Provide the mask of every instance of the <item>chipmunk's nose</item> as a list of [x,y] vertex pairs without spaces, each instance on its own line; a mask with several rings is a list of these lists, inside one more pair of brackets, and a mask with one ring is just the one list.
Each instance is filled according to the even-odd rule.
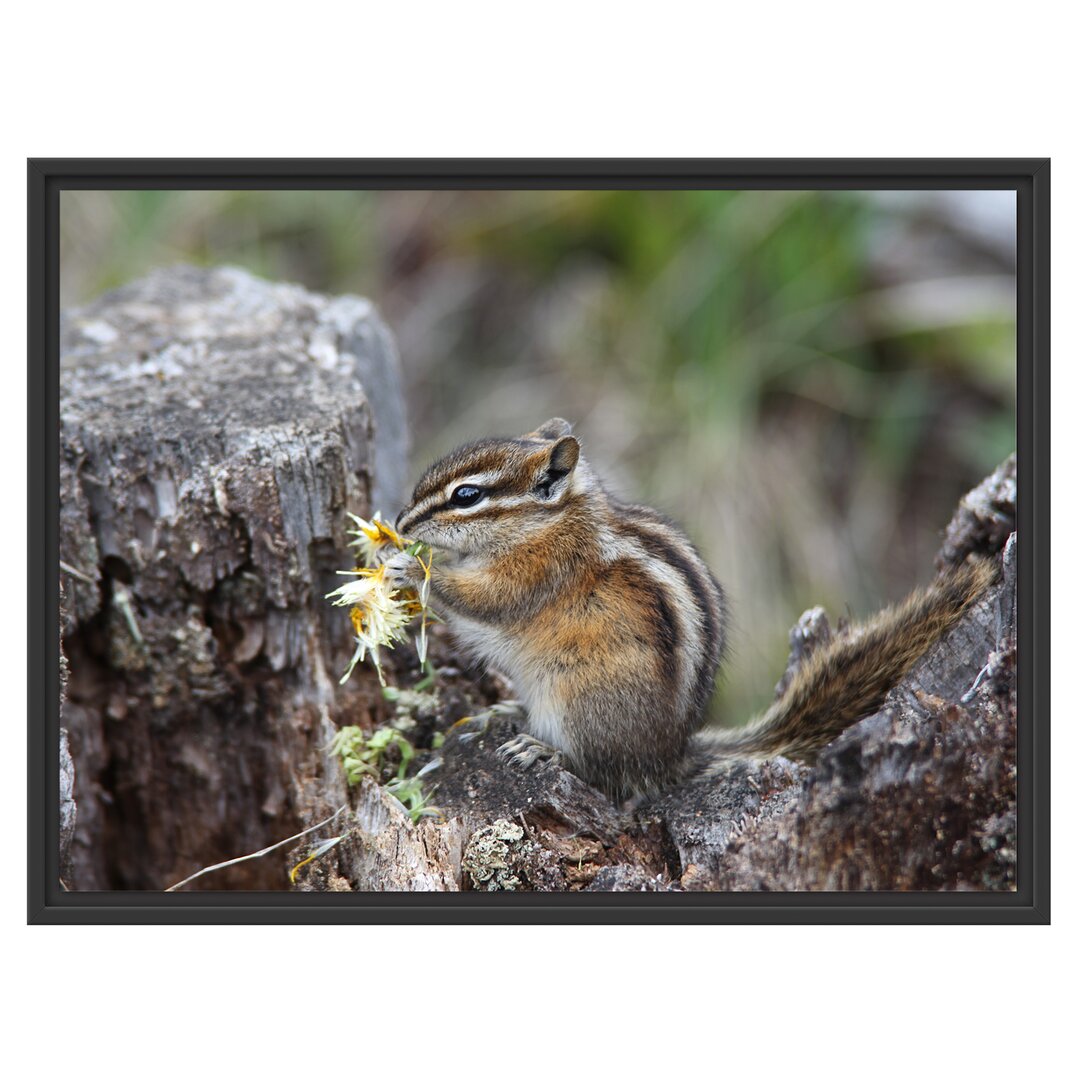
[[394,523],[394,527],[395,531],[400,531],[400,526],[403,519],[405,515],[405,509],[403,509],[397,516]]

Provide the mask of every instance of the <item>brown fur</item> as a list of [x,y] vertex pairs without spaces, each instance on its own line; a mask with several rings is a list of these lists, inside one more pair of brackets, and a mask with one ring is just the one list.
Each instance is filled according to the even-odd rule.
[[[532,617],[571,581],[580,578],[592,531],[587,522],[571,518],[565,521],[557,520],[543,532],[525,539],[513,546],[511,554],[488,564],[480,574],[471,566],[456,567],[435,562],[432,568],[432,587],[435,597],[451,610],[479,619],[489,618],[504,622],[521,621]],[[483,526],[492,520],[485,511],[472,516]],[[498,511],[496,517],[513,519],[514,510]]]

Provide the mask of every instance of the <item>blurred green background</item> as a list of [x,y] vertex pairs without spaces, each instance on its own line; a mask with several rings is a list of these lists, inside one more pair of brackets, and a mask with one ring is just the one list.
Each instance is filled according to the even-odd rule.
[[524,432],[552,414],[572,420],[590,459],[620,495],[654,504],[684,523],[730,594],[734,618],[732,658],[719,691],[718,717],[739,723],[768,700],[786,661],[788,629],[805,607],[822,602],[833,616],[866,613],[930,577],[939,536],[959,498],[1015,447],[1015,197],[1012,192],[598,191],[546,192],[133,192],[64,192],[61,199],[61,301],[73,306],[157,267],[174,263],[231,264],[320,291],[360,293],[374,300],[397,337],[402,355],[413,440],[412,475],[454,444],[487,434]]

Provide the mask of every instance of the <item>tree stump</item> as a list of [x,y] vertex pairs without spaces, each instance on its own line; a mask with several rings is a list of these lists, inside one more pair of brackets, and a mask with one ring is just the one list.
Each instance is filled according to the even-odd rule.
[[[78,819],[70,849],[72,889],[161,889],[202,866],[254,850],[294,833],[346,801],[345,785],[324,751],[339,722],[365,723],[380,706],[377,683],[363,675],[338,688],[337,678],[351,652],[349,622],[323,600],[348,564],[346,509],[360,514],[401,503],[407,448],[399,365],[392,339],[368,302],[352,297],[329,299],[293,286],[268,284],[236,269],[161,271],[62,317],[60,558],[67,609],[62,633],[70,669],[64,713],[74,764]],[[281,866],[255,860],[199,882],[210,888],[282,888]]]

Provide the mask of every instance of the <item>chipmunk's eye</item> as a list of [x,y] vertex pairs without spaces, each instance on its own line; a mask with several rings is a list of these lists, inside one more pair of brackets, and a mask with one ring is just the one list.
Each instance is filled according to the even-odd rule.
[[469,507],[475,504],[483,497],[484,493],[483,489],[470,485],[463,485],[456,488],[453,492],[450,498],[451,505],[462,507]]

